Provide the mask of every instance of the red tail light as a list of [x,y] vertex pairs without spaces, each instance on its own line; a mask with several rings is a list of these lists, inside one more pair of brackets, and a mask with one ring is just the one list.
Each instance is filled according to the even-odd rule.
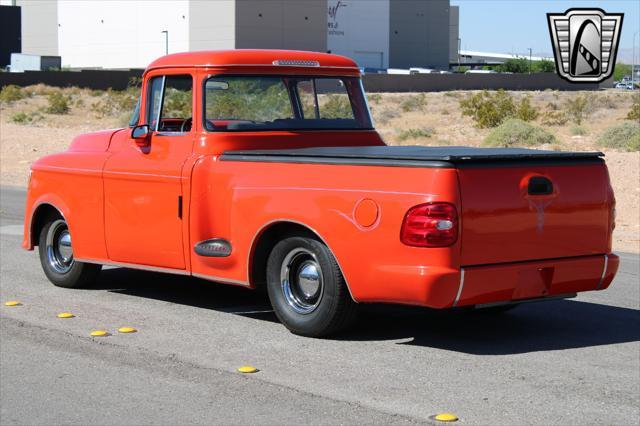
[[430,203],[418,205],[410,209],[405,216],[401,231],[401,240],[405,245],[420,247],[444,247],[452,245],[456,242],[458,235],[458,214],[455,206],[448,203]]

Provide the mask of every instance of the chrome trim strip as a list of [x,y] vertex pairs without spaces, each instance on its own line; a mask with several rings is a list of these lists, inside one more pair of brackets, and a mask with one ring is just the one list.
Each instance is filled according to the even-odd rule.
[[217,282],[225,284],[236,285],[246,287],[250,287],[249,283],[245,281],[231,279],[212,276],[197,273],[193,273],[192,276],[197,278],[204,279],[210,281]]
[[123,267],[133,269],[155,272],[159,272],[180,275],[190,275],[190,271],[184,270],[152,266],[146,265],[121,262],[106,261],[100,260],[81,258],[77,258],[74,260],[81,262],[87,263],[100,264],[106,266],[110,266]]
[[600,290],[601,287],[605,277],[608,267],[608,256],[606,255],[604,255],[604,264],[603,269],[600,280],[597,287],[596,286],[596,290]]
[[461,268],[460,281],[459,286],[456,297],[452,306],[456,307],[458,303],[462,293],[464,285],[464,280],[465,272],[464,268]]

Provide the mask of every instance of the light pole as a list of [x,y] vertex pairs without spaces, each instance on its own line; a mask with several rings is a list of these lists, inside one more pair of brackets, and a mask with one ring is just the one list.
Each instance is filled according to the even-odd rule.
[[532,48],[528,48],[529,52],[529,74],[531,74],[532,68]]
[[[461,38],[458,38],[458,69],[460,66],[461,48]],[[459,69],[458,70],[459,72]]]
[[635,32],[633,36],[633,44],[632,57],[632,61],[631,80],[632,88],[635,89],[635,85],[634,83],[635,79],[635,75],[636,69],[635,71],[636,55],[636,36],[639,32]]
[[162,34],[165,34],[165,55],[168,55],[168,31],[166,30],[161,31]]

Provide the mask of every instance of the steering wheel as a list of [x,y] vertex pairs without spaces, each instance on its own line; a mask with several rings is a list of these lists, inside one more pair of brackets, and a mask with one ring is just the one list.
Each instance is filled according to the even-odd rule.
[[185,119],[182,124],[180,130],[181,132],[185,132],[190,131],[192,124],[192,117],[188,117],[190,118]]

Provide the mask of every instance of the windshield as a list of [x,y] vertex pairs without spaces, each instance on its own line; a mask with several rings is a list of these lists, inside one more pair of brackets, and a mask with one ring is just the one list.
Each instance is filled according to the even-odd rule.
[[210,131],[298,130],[371,129],[372,125],[370,115],[363,92],[360,79],[343,77],[302,77],[280,76],[217,76],[207,79],[205,86],[205,128]]

